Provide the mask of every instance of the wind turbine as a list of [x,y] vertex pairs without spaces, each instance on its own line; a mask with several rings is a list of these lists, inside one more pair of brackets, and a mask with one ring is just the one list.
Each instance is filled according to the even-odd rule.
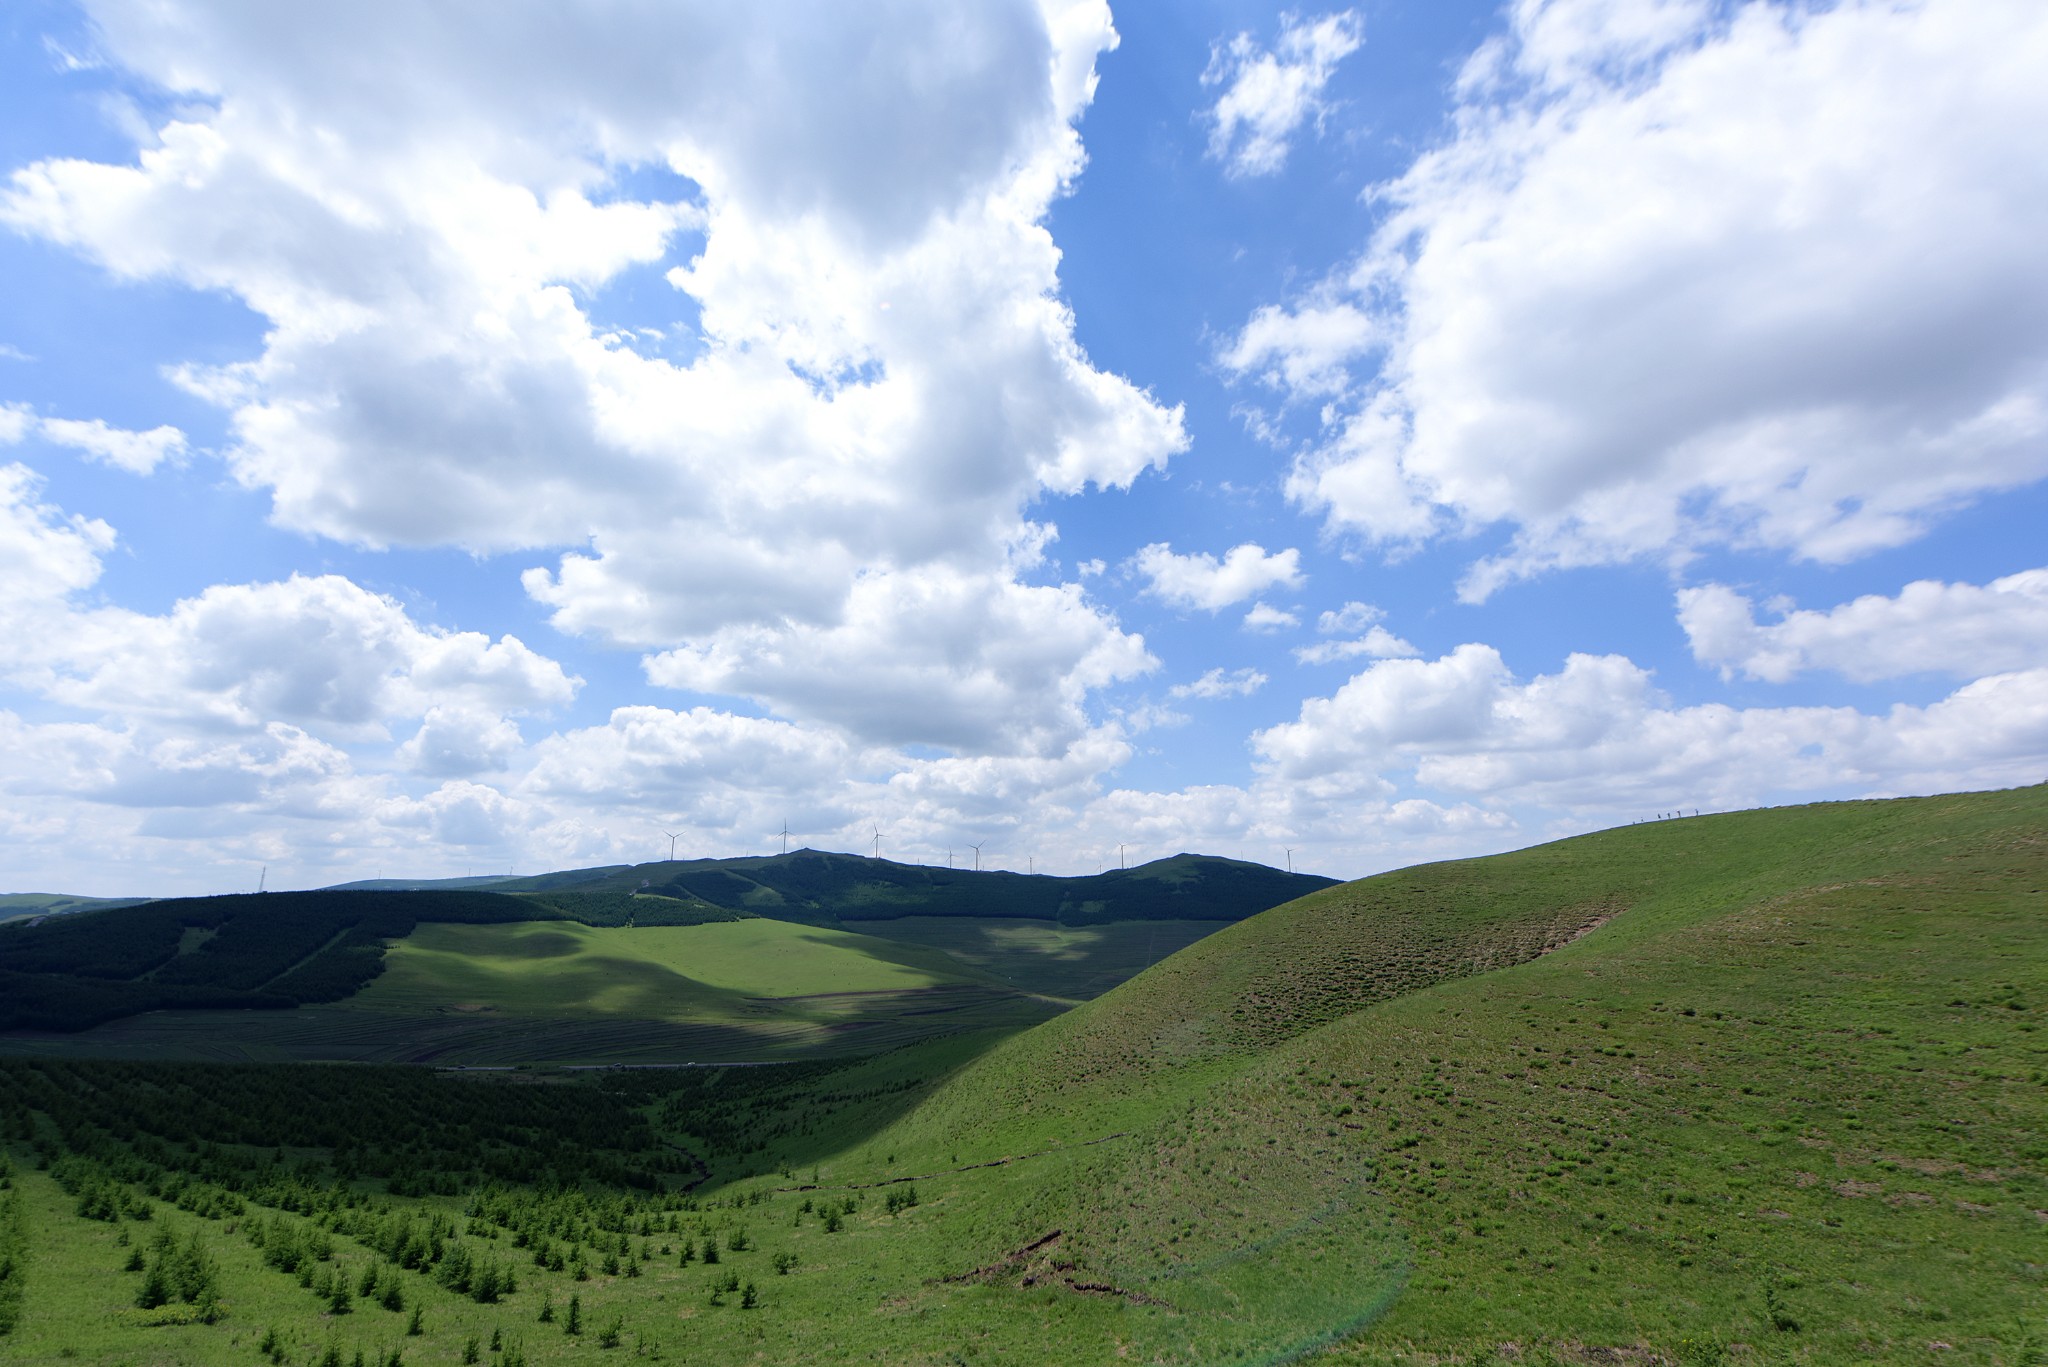
[[257,890],[259,894],[265,891],[265,883],[267,879],[267,865],[264,865],[259,876],[259,886]]
[[669,862],[674,862],[675,856],[675,843],[681,833],[670,833],[665,831],[661,832],[670,839],[671,843],[669,858]]
[[1291,865],[1291,857],[1292,851],[1291,847],[1287,847],[1286,851],[1287,857],[1287,869],[1290,874],[1292,870]]
[[1120,870],[1126,868],[1125,859],[1125,853],[1126,845],[1120,842],[1119,847],[1119,864]]
[[879,838],[880,834],[878,824],[874,828],[874,857],[879,861]]
[[975,852],[975,858],[974,867],[975,871],[979,871],[979,858],[982,847],[982,843],[977,843],[970,846]]
[[781,833],[782,841],[782,853],[787,855],[787,844],[790,833],[785,820]]

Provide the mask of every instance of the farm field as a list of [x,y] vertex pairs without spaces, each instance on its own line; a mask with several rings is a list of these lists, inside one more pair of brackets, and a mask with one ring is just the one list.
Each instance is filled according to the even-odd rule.
[[538,922],[504,926],[426,924],[388,950],[385,973],[350,1001],[373,1012],[484,1010],[515,1014],[620,1016],[643,1020],[746,1019],[749,1002],[795,1002],[877,992],[901,993],[962,986],[981,977],[938,953],[863,936],[772,920],[759,919],[689,927],[598,928],[570,922]]
[[[2048,788],[1764,811],[1624,828],[1494,858],[1418,867],[1330,889],[1206,937],[1109,992],[1021,1034],[993,1028],[777,1067],[491,1074],[0,1060],[0,1126],[13,1168],[0,1233],[14,1248],[7,1361],[334,1362],[489,1362],[495,1367],[610,1360],[1024,1364],[1128,1360],[1167,1363],[2028,1363],[2048,1348],[2048,1045],[2038,1030],[2048,991]],[[215,1292],[188,1311],[138,1308],[160,1229],[212,1259]],[[250,1232],[328,1253],[280,1271]],[[516,1269],[515,1286],[477,1297],[482,1268]],[[860,972],[923,972],[901,947]]]

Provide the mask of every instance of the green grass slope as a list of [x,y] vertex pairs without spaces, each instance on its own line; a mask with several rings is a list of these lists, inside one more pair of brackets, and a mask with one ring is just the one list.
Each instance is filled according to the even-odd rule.
[[[1106,1139],[1031,1191],[995,1235],[1015,1249],[1056,1229],[1066,1278],[1164,1302],[1216,1323],[1207,1349],[1162,1327],[1161,1352],[1188,1362],[1291,1353],[1336,1338],[1356,1361],[1478,1361],[1510,1345],[1583,1357],[1591,1349],[1704,1361],[1761,1352],[1809,1362],[1922,1361],[1930,1343],[1963,1343],[2002,1362],[2044,1326],[2042,1230],[2048,1219],[2048,1046],[2035,1031],[2048,988],[2048,789],[1755,812],[1616,830],[1492,859],[1415,868],[1327,891],[1211,937],[1095,1002],[993,1050],[853,1158],[855,1167],[884,1150],[930,1165]],[[1027,1297],[1028,1259],[993,1280]]]

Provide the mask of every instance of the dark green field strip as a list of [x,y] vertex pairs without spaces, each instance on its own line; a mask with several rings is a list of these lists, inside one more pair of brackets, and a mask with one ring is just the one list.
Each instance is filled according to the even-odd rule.
[[346,1062],[489,1066],[524,1064],[769,1061],[877,1052],[941,1034],[992,1029],[1021,1030],[1044,1020],[1061,1008],[1002,989],[967,988],[871,994],[810,1001],[801,1013],[764,999],[758,1019],[743,1023],[646,1021],[627,1018],[558,1018],[455,1013],[379,1013],[342,1005],[271,1012],[155,1012],[111,1022],[76,1035],[15,1032],[0,1037],[0,1053],[23,1057],[240,1062]]
[[77,1035],[11,1034],[0,1042],[6,1054],[23,1057],[235,1062],[332,1062],[509,1065],[522,1063],[715,1061],[787,1057],[820,1036],[816,1025],[769,1021],[750,1028],[620,1020],[387,1015],[344,1008],[311,1007],[278,1013],[162,1012],[120,1020]]

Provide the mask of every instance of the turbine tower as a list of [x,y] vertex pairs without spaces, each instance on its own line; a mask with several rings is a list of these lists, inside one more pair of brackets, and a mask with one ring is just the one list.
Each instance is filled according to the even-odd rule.
[[874,828],[874,857],[879,861],[879,840],[880,834],[878,824]]
[[1292,869],[1291,862],[1292,847],[1286,847],[1287,863],[1287,871],[1291,874]]
[[665,831],[661,832],[670,839],[671,844],[669,858],[669,862],[674,862],[675,856],[675,843],[681,833],[670,833]]
[[786,855],[788,851],[787,844],[790,833],[785,820],[781,833],[782,841],[782,853]]
[[975,871],[979,871],[979,860],[983,842],[973,844],[969,847],[975,851],[975,858],[974,867]]

